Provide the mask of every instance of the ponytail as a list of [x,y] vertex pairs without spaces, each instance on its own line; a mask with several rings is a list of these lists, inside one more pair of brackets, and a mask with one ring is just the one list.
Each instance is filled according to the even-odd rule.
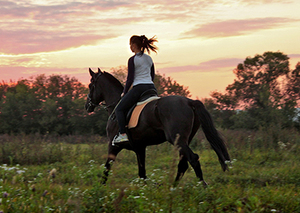
[[131,37],[130,40],[131,43],[134,43],[140,48],[143,54],[146,48],[147,51],[149,55],[151,50],[152,51],[156,53],[158,48],[152,43],[157,42],[157,40],[154,35],[153,37],[149,39],[144,35],[138,36],[135,35]]

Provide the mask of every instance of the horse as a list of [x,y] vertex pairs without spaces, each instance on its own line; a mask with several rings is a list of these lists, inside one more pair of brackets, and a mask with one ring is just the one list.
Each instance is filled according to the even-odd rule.
[[129,141],[116,146],[111,145],[114,137],[119,131],[117,122],[114,115],[114,110],[121,98],[121,94],[123,91],[123,86],[116,78],[109,73],[104,71],[102,72],[99,67],[97,73],[88,68],[91,78],[89,86],[89,93],[85,104],[85,108],[89,113],[94,111],[95,107],[104,104],[109,115],[106,128],[108,140],[108,156],[105,165],[105,169],[102,176],[102,182],[106,184],[111,166],[120,151],[124,149],[134,151],[136,155],[138,164],[138,174],[140,178],[147,178],[146,174],[145,163],[146,147],[152,145],[157,145],[167,141],[172,144],[178,147],[180,158],[178,165],[175,183],[182,179],[190,164],[195,172],[197,178],[205,185],[208,185],[204,180],[198,155],[192,151],[189,144],[201,125],[204,133],[212,148],[218,156],[218,159],[224,172],[228,169],[227,163],[231,161],[227,149],[226,144],[214,126],[212,118],[202,102],[198,100],[193,100],[186,97],[174,95],[159,98],[148,103],[141,112],[137,126],[131,129],[127,129]]

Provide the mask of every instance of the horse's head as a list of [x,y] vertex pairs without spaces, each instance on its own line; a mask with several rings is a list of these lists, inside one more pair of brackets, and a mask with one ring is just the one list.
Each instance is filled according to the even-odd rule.
[[89,67],[89,73],[90,71],[91,78],[89,86],[89,93],[87,97],[87,100],[85,105],[85,109],[89,112],[93,112],[96,106],[97,107],[103,100],[104,102],[104,96],[101,91],[101,89],[98,85],[97,87],[97,82],[99,85],[99,80],[101,76],[102,75],[103,75],[102,71],[98,68],[98,73],[93,72]]

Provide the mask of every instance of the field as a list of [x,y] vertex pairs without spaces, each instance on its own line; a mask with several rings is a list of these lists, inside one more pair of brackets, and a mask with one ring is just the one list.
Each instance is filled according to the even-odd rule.
[[24,135],[12,136],[4,135],[0,136],[0,212],[102,212],[207,212],[300,212],[300,138],[299,133],[292,131],[277,130],[251,132],[222,130],[222,133],[226,139],[232,160],[229,172],[223,172],[215,154],[211,149],[207,141],[203,138],[203,134],[199,132],[193,141],[191,147],[200,157],[204,178],[209,185],[205,188],[196,178],[193,170],[189,169],[177,187],[173,186],[178,160],[178,153],[174,147],[167,143],[147,148],[146,164],[148,179],[144,180],[137,178],[137,167],[134,153],[126,150],[120,153],[114,165],[106,185],[100,185],[101,176],[106,158],[107,147],[105,138],[98,136],[69,136],[63,137],[44,135]]

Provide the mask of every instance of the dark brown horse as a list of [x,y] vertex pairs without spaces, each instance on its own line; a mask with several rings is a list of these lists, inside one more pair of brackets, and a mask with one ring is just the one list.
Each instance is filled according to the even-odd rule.
[[138,125],[134,128],[128,130],[130,142],[116,146],[112,146],[112,141],[114,137],[118,132],[118,127],[116,119],[112,116],[115,107],[119,102],[123,87],[119,81],[110,74],[102,71],[98,68],[98,74],[89,69],[91,77],[91,82],[89,86],[90,93],[89,93],[85,107],[88,112],[93,112],[95,107],[104,101],[110,116],[108,120],[106,129],[109,140],[108,157],[105,165],[106,169],[104,172],[103,181],[106,182],[110,168],[111,170],[111,164],[116,158],[118,154],[122,149],[126,149],[134,151],[137,157],[139,173],[139,178],[146,178],[145,157],[146,147],[150,145],[157,145],[167,141],[174,145],[175,141],[179,149],[180,159],[178,166],[178,170],[175,182],[180,180],[188,168],[188,162],[191,165],[200,181],[205,185],[199,160],[199,156],[190,149],[189,144],[199,128],[201,126],[209,143],[218,156],[221,166],[224,171],[228,168],[226,164],[230,159],[226,146],[213,124],[211,117],[201,101],[179,96],[173,96],[163,97],[147,104],[143,110],[140,116]]

